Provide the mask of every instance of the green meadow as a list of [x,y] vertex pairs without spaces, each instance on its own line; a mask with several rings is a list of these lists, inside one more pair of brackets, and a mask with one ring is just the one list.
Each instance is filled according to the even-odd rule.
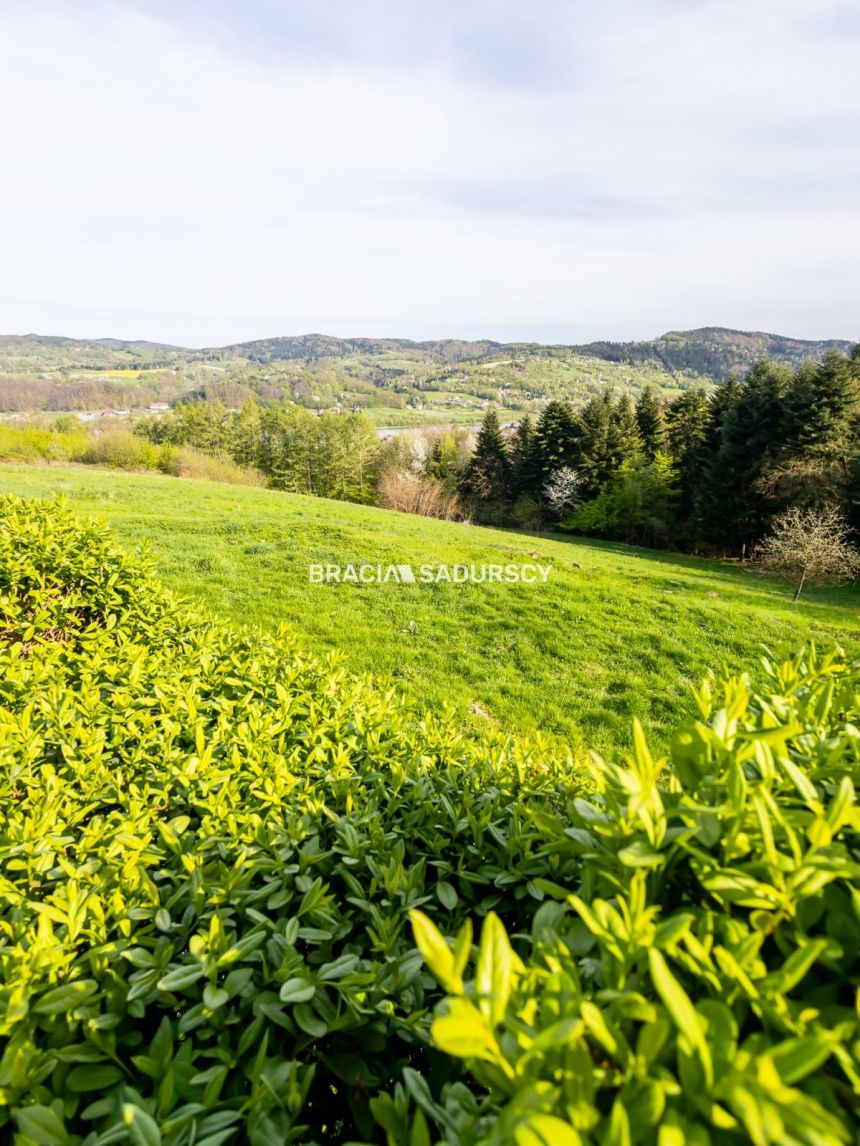
[[[430,710],[450,709],[477,725],[528,736],[538,732],[571,745],[606,750],[628,744],[632,716],[639,716],[656,745],[662,744],[679,715],[693,709],[689,691],[709,666],[723,663],[732,671],[756,671],[763,650],[784,651],[808,640],[860,649],[860,589],[810,589],[795,606],[788,586],[734,566],[614,544],[507,532],[404,515],[379,509],[252,488],[70,467],[5,465],[0,470],[0,492],[30,497],[65,496],[77,513],[105,518],[126,550],[148,547],[165,582],[186,598],[206,604],[214,613],[268,630],[285,624],[314,652],[340,651],[351,670],[372,675]],[[547,584],[313,584],[308,577],[310,564],[536,564],[553,566]]]

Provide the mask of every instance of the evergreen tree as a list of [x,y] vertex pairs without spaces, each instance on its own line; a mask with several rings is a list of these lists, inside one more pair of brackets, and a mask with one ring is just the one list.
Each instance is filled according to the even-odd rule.
[[848,476],[845,493],[846,497],[846,517],[855,532],[858,541],[860,541],[860,451],[853,458],[849,465]]
[[759,479],[779,452],[785,437],[785,424],[783,416],[783,399],[793,379],[791,371],[763,360],[753,367],[742,386],[738,399],[727,412],[723,422],[720,446],[709,471],[708,496],[714,511],[705,524],[707,541],[738,551],[760,538],[774,507],[758,487]]
[[707,420],[704,435],[698,450],[698,460],[694,468],[694,482],[692,493],[694,522],[692,531],[698,539],[706,538],[711,534],[724,513],[718,498],[714,496],[715,484],[715,470],[723,437],[723,431],[726,419],[740,398],[743,386],[733,372],[709,395]]
[[620,439],[614,436],[615,409],[611,393],[604,389],[600,394],[590,399],[578,417],[578,445],[576,462],[572,463],[583,480],[583,498],[594,498],[616,468],[615,458]]
[[534,434],[533,462],[537,477],[536,487],[528,492],[538,495],[540,489],[556,470],[566,466],[577,467],[577,423],[572,410],[567,402],[559,401],[551,401],[540,414]]
[[509,500],[512,490],[512,465],[506,441],[501,429],[497,413],[491,408],[485,416],[478,434],[475,449],[466,468],[463,481],[463,490],[466,495],[494,506],[501,506]]
[[642,442],[643,453],[647,460],[652,461],[657,453],[665,451],[667,440],[665,419],[661,404],[654,388],[649,385],[642,390],[636,405],[636,419]]
[[541,473],[537,442],[537,432],[530,416],[526,415],[518,425],[514,436],[512,461],[513,469],[513,491],[514,497],[525,495],[536,497],[539,491]]
[[821,364],[809,363],[799,369],[786,396],[785,413],[786,448],[803,455],[841,461],[846,467],[860,417],[860,361],[854,362],[846,356],[831,351]]
[[667,411],[667,435],[670,453],[677,468],[680,491],[679,515],[681,519],[689,523],[692,518],[695,492],[702,473],[703,451],[707,436],[709,421],[709,403],[707,393],[702,389],[696,388],[686,392],[670,405]]
[[639,459],[643,453],[643,442],[633,401],[629,393],[623,393],[613,408],[610,423],[609,441],[609,455],[613,469],[618,467],[625,461]]

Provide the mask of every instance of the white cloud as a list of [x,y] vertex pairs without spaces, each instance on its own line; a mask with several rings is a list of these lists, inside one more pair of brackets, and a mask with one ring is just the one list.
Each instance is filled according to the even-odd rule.
[[0,27],[6,63],[0,75],[0,105],[5,109],[0,167],[0,328],[89,335],[141,336],[197,344],[316,329],[345,334],[480,335],[568,339],[650,336],[666,328],[716,323],[812,336],[856,336],[860,247],[858,23],[841,3],[618,0],[603,6],[538,0],[508,24],[505,5],[429,5],[378,1],[367,8],[392,15],[383,35],[370,35],[354,4],[321,26],[311,17],[328,6],[308,7],[302,26],[277,21],[278,8],[207,9],[60,3],[29,7],[0,3]]

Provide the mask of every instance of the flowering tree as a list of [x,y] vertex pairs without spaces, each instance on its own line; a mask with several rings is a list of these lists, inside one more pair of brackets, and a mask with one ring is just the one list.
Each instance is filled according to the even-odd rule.
[[579,491],[582,481],[576,470],[568,466],[563,466],[552,472],[549,479],[543,488],[543,496],[549,506],[555,513],[560,514],[576,505],[579,499]]

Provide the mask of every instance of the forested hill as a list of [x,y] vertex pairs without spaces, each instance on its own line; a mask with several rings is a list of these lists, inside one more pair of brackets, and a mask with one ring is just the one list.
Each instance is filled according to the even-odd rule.
[[152,342],[105,338],[82,340],[34,334],[0,337],[0,412],[140,412],[152,404],[215,400],[236,409],[250,399],[266,404],[288,401],[316,410],[361,410],[382,427],[445,424],[477,425],[492,404],[505,422],[515,422],[526,412],[537,416],[547,401],[566,400],[578,409],[603,390],[622,391],[635,397],[649,386],[667,401],[685,391],[717,383],[733,370],[741,376],[763,355],[794,367],[806,359],[821,361],[829,349],[848,351],[849,341],[804,341],[781,336],[707,328],[669,333],[651,341],[570,346],[447,339],[424,341],[311,334],[264,339],[211,348],[186,348]]
[[0,368],[13,372],[56,368],[105,369],[112,367],[162,367],[240,359],[250,363],[336,361],[360,356],[371,359],[406,353],[412,359],[440,365],[475,362],[508,354],[557,357],[560,352],[634,366],[652,364],[672,374],[699,375],[719,381],[732,371],[743,374],[762,356],[794,366],[807,359],[820,361],[830,349],[846,354],[854,344],[847,339],[803,340],[781,335],[707,327],[688,331],[670,331],[652,340],[622,342],[600,341],[582,345],[552,346],[535,343],[504,343],[488,340],[444,339],[421,341],[393,338],[340,337],[318,334],[277,337],[202,349],[186,348],[153,342],[107,338],[84,340],[42,335],[0,336]]
[[694,373],[719,381],[732,372],[743,374],[762,356],[793,366],[805,360],[821,361],[829,350],[847,353],[853,344],[847,340],[805,340],[759,332],[747,332],[715,327],[686,331],[672,331],[652,340],[625,342],[604,341],[556,348],[538,344],[502,343],[492,341],[434,340],[418,342],[402,339],[339,338],[318,334],[258,340],[224,347],[222,353],[258,362],[301,359],[343,358],[358,354],[378,354],[393,351],[419,352],[434,361],[452,363],[474,361],[494,354],[528,351],[537,352],[562,349],[612,362],[630,364],[659,364],[671,373]]
[[743,374],[758,360],[764,357],[793,366],[807,360],[821,361],[828,351],[847,353],[853,345],[850,341],[834,339],[813,341],[760,332],[746,332],[717,327],[707,327],[688,331],[671,331],[653,340],[620,343],[604,341],[578,346],[578,352],[610,361],[634,364],[656,361],[672,372],[687,371],[705,375],[717,381],[732,373]]

